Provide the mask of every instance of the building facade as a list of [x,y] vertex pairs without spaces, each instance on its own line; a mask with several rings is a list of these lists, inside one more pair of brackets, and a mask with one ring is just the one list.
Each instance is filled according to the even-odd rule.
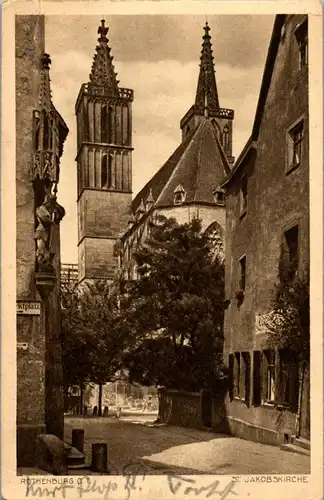
[[132,192],[132,109],[133,93],[131,89],[120,88],[115,73],[107,37],[108,30],[103,20],[98,29],[99,36],[90,76],[89,82],[81,86],[75,108],[77,120],[77,162],[78,192],[77,196],[78,214],[78,241],[79,282],[88,279],[112,279],[118,267],[118,256],[115,252],[115,243],[127,226],[131,214]]
[[225,339],[224,349],[225,359],[229,366],[232,380],[232,386],[227,402],[227,414],[230,427],[235,434],[253,439],[276,444],[289,440],[294,436],[310,439],[309,372],[305,374],[304,383],[300,387],[298,361],[280,350],[269,348],[267,320],[272,306],[271,298],[278,280],[280,265],[294,265],[299,277],[307,276],[309,265],[309,162],[308,139],[309,130],[308,109],[307,16],[300,15],[276,16],[264,72],[252,135],[230,173],[222,184],[222,188],[226,190],[226,243],[225,264],[226,298],[229,304],[225,317],[224,333]]
[[224,251],[225,211],[224,191],[219,187],[223,179],[230,171],[234,161],[232,154],[232,127],[235,111],[220,107],[214,67],[210,28],[206,22],[204,31],[200,61],[200,67],[195,102],[181,120],[180,125],[182,141],[172,155],[135,197],[132,203],[132,213],[125,232],[121,239],[119,251],[121,267],[125,269],[129,279],[136,279],[136,271],[132,258],[133,249],[141,241],[146,238],[149,230],[149,222],[158,215],[175,218],[179,223],[189,223],[194,217],[202,221],[202,230],[208,231],[213,235],[218,251]]
[[60,161],[68,129],[64,121],[53,105],[51,98],[49,73],[50,57],[45,52],[45,28],[44,15],[16,16],[16,51],[15,56],[16,72],[16,200],[17,325],[17,466],[34,466],[36,461],[35,448],[37,435],[47,433],[63,438],[63,402],[61,346],[60,339],[60,232],[59,225],[65,210],[57,202]]

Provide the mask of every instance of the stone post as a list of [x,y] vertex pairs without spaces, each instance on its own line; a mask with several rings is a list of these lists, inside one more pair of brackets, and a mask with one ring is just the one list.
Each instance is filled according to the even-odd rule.
[[72,446],[74,447],[81,452],[84,453],[84,430],[82,429],[73,429],[72,432]]
[[91,470],[95,472],[107,473],[108,469],[107,465],[108,457],[107,444],[105,443],[95,443],[93,444],[92,445],[92,457]]

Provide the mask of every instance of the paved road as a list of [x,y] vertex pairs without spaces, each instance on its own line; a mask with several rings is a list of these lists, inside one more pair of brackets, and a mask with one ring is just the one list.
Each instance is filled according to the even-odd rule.
[[106,442],[108,446],[108,454],[109,470],[111,474],[121,474],[125,469],[130,467],[134,473],[163,474],[171,473],[180,474],[228,474],[232,475],[249,474],[307,474],[310,470],[310,460],[308,456],[302,455],[281,450],[277,447],[260,444],[229,436],[171,426],[157,426],[143,416],[120,420],[113,418],[65,418],[65,438],[68,443],[71,439],[72,428],[83,428],[85,432],[85,453],[90,464],[91,442]]

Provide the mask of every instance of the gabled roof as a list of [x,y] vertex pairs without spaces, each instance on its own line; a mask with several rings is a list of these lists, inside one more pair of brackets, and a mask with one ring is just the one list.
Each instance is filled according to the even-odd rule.
[[275,19],[274,25],[268,51],[259,96],[254,122],[251,136],[248,140],[229,175],[223,180],[222,185],[224,187],[229,183],[239,170],[251,148],[255,148],[258,138],[261,124],[265,107],[270,86],[278,50],[281,38],[281,31],[286,19],[286,15],[277,15]]
[[178,147],[165,163],[148,182],[135,197],[132,203],[132,207],[133,213],[135,213],[140,204],[142,199],[146,202],[146,201],[149,196],[151,191],[154,200],[157,200],[161,192],[176,166],[178,162],[195,132],[194,129]]
[[218,139],[217,132],[209,119],[203,119],[196,129],[192,132],[169,159],[166,163],[155,175],[136,197],[133,202],[133,211],[136,211],[142,199],[145,201],[151,189],[155,200],[155,207],[163,207],[174,206],[174,192],[180,184],[183,187],[186,193],[185,203],[214,203],[214,197],[213,192],[219,186],[225,175],[229,174],[230,170],[224,151]]

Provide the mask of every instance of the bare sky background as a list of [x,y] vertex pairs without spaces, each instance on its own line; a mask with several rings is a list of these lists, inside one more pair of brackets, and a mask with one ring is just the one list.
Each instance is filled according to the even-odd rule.
[[[111,16],[102,14],[109,28],[108,37],[120,86],[134,89],[133,116],[133,190],[134,196],[168,158],[180,142],[180,120],[194,102],[199,70],[199,62],[205,16],[180,15],[130,16]],[[100,22],[100,16],[46,16],[46,50],[52,58],[51,75],[53,102],[65,120],[70,130],[62,158],[59,191],[59,202],[66,208],[66,215],[61,224],[61,243],[62,263],[77,263],[77,183],[75,158],[76,154],[76,122],[74,107],[81,84],[88,81],[98,36],[97,29]],[[251,132],[267,52],[275,16],[237,15],[208,16],[207,21],[210,25],[218,91],[221,107],[234,109],[233,153],[237,158]]]

